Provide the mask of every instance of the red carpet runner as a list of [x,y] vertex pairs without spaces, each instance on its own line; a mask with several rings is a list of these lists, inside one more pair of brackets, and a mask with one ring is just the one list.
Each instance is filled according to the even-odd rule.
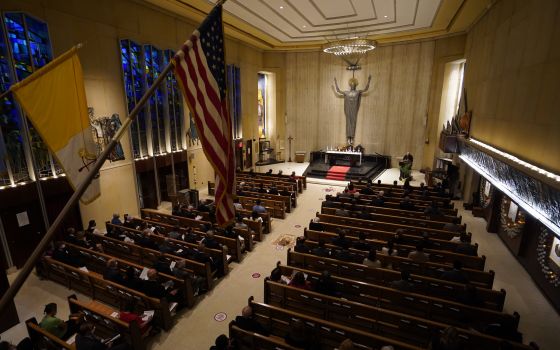
[[350,167],[346,166],[332,166],[329,170],[327,174],[326,179],[344,181],[345,179],[346,174],[350,169]]

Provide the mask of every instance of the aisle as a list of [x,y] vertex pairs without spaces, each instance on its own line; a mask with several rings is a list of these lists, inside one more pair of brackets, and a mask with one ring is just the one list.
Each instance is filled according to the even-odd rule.
[[[228,323],[241,313],[242,307],[246,305],[249,296],[254,296],[257,301],[263,301],[264,279],[274,267],[277,261],[286,262],[286,249],[278,250],[274,243],[281,235],[290,235],[294,238],[303,234],[303,228],[308,225],[309,221],[320,208],[321,203],[326,193],[340,191],[342,187],[337,187],[313,184],[308,184],[307,189],[298,196],[298,207],[283,220],[274,219],[272,223],[272,232],[266,235],[264,240],[256,245],[253,251],[248,253],[240,264],[233,264],[230,274],[216,285],[216,287],[199,302],[194,309],[186,313],[179,319],[178,323],[169,334],[164,334],[154,341],[153,349],[169,350],[174,349],[208,349],[219,334],[228,334]],[[219,323],[214,317],[222,312],[228,317]],[[205,191],[201,191],[201,199],[206,197]]]

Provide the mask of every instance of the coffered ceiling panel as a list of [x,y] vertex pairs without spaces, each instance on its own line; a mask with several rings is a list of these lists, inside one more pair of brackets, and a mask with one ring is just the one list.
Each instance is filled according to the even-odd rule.
[[[226,35],[242,40],[256,47],[268,50],[315,50],[328,41],[358,36],[377,40],[381,46],[386,43],[439,37],[465,31],[490,8],[495,0],[227,0],[224,5],[224,22]],[[217,0],[136,0],[144,1],[192,20],[194,25],[201,22]]]
[[389,33],[430,27],[440,7],[442,0],[229,0],[224,4],[224,9],[237,18],[265,32],[280,41],[285,43],[315,40],[329,40],[352,36],[367,36],[376,34]]

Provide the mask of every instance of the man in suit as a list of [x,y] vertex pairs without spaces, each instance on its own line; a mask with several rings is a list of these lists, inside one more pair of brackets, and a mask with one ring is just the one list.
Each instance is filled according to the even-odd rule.
[[371,250],[371,246],[369,242],[367,242],[365,233],[361,232],[358,235],[359,239],[353,243],[353,248],[360,250],[367,251]]
[[325,242],[323,239],[319,239],[318,244],[318,246],[311,250],[311,254],[322,257],[328,257],[332,254],[331,253],[329,249],[325,247]]
[[254,319],[253,312],[252,308],[249,306],[245,306],[242,310],[242,315],[236,317],[235,321],[235,325],[244,330],[251,332],[257,333],[266,336],[270,335],[268,330],[267,330],[259,323]]
[[147,248],[155,250],[159,250],[159,248],[157,244],[152,240],[151,239],[152,232],[151,229],[147,228],[142,231],[142,237],[138,239],[136,243],[141,246]]
[[411,200],[409,196],[406,196],[400,203],[399,208],[405,210],[415,210],[415,207]]
[[115,345],[111,343],[105,343],[98,337],[94,334],[95,326],[91,323],[87,322],[81,325],[75,340],[76,350],[104,350],[108,349],[115,350],[122,350],[128,348],[127,344],[123,343],[121,344]]
[[304,253],[310,253],[310,248],[307,246],[305,244],[306,239],[303,237],[297,237],[296,242],[294,249],[295,252]]
[[374,193],[373,189],[371,188],[371,184],[368,183],[365,188],[364,188],[360,190],[360,194],[369,195],[373,195]]
[[121,274],[118,261],[115,259],[110,259],[107,263],[107,267],[102,277],[106,280],[112,281],[116,283],[124,285],[124,279]]
[[268,193],[272,195],[277,195],[279,194],[278,190],[275,185],[273,185],[269,188]]
[[333,238],[332,239],[332,244],[336,245],[336,246],[348,249],[350,247],[351,243],[351,241],[350,240],[346,238],[346,232],[343,230],[338,230],[338,236]]

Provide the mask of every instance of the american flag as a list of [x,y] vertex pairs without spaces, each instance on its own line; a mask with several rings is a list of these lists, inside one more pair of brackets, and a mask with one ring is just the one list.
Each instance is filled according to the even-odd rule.
[[174,58],[174,71],[195,121],[198,133],[204,152],[216,172],[216,218],[219,225],[224,225],[232,221],[235,213],[232,197],[235,178],[235,170],[231,124],[231,120],[227,109],[223,27],[222,18],[222,5],[217,5],[201,25],[183,45]]

